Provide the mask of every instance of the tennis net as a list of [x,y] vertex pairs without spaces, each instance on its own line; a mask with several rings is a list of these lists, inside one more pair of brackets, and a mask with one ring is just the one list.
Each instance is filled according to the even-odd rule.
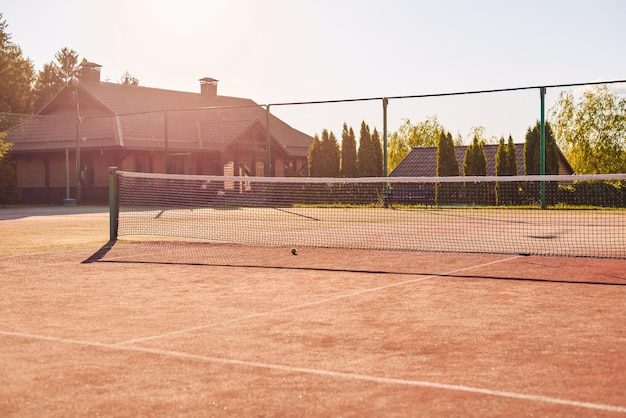
[[290,247],[316,247],[379,250],[490,253],[620,258],[626,258],[626,174],[611,175],[478,177],[442,177],[326,178],[291,177],[287,178],[172,175],[116,171],[112,204],[112,236],[157,236],[230,243]]

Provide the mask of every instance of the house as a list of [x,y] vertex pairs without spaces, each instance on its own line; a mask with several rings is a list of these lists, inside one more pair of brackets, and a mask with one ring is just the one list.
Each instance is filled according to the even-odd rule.
[[[415,147],[407,155],[394,169],[389,175],[391,177],[436,177],[437,155],[437,147]],[[483,150],[485,155],[486,161],[487,176],[496,176],[496,155],[499,144],[483,144]],[[524,175],[524,143],[515,145],[516,158],[518,175]],[[575,174],[573,169],[559,148],[559,174]],[[467,146],[455,146],[455,153],[459,168],[460,175],[463,175],[463,162]]]
[[217,95],[218,80],[211,78],[200,79],[200,93],[185,92],[118,84],[100,81],[100,65],[86,62],[81,69],[81,76],[58,93],[37,115],[26,122],[10,129],[5,140],[14,144],[10,152],[16,164],[17,183],[23,203],[60,203],[67,197],[76,197],[82,202],[105,203],[108,198],[107,167],[115,166],[122,170],[163,173],[250,176],[308,175],[307,159],[308,147],[314,138],[293,128],[250,99]]

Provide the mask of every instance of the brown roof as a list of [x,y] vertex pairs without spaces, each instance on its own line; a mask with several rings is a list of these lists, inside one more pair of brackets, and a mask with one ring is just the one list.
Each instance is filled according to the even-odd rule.
[[[265,127],[267,118],[265,109],[250,99],[185,92],[101,82],[82,82],[78,87],[78,94],[81,120],[80,133],[85,148],[123,147],[137,149],[163,148],[166,122],[168,143],[172,150],[191,151],[198,150],[221,151],[242,135],[255,131],[265,144]],[[14,143],[13,152],[58,150],[75,147],[76,137],[76,111],[73,88],[67,87],[40,111],[40,116],[9,130],[8,141]],[[292,156],[306,156],[312,137],[293,128],[272,115],[270,119],[270,130],[273,143]]]
[[[436,176],[437,147],[415,147],[407,155],[389,175],[393,177],[432,177]],[[495,156],[498,148],[498,144],[484,144],[483,148],[485,155],[487,166],[487,175],[492,176],[496,175],[495,164]],[[515,144],[516,159],[518,175],[524,175],[524,144]],[[467,146],[455,146],[455,153],[457,161],[459,165],[459,173],[463,176],[463,162]],[[560,165],[560,171],[565,171],[560,174],[573,174],[573,170],[559,149]]]

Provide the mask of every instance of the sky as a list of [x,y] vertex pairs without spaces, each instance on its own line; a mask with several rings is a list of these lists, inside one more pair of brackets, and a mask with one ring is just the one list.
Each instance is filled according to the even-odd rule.
[[[137,78],[141,86],[199,93],[199,78],[211,77],[219,80],[218,94],[248,98],[262,104],[369,98],[377,100],[336,104],[271,106],[271,111],[295,128],[314,136],[326,128],[340,138],[344,122],[358,134],[362,120],[383,134],[383,107],[380,98],[626,79],[626,1],[620,0],[515,0],[383,0],[116,0],[98,1],[0,0],[0,10],[13,40],[39,71],[64,47],[76,50],[82,58],[102,65],[101,80],[118,82],[126,71]],[[512,137],[517,142],[523,142],[526,130],[541,117],[538,89],[506,93],[455,96],[432,99],[390,99],[387,111],[388,133],[395,131],[408,118],[413,124],[435,117],[449,132],[468,143],[472,127],[483,127],[486,138]],[[560,89],[547,89],[546,104],[547,111],[558,98]],[[619,94],[626,95],[626,85],[614,86]]]

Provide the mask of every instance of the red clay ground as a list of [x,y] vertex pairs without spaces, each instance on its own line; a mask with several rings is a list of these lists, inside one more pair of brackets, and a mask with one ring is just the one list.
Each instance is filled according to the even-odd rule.
[[[0,416],[608,416],[626,416],[626,260],[573,259],[520,256],[346,251],[300,248],[298,257],[290,255],[289,248],[258,248],[194,243],[118,242],[112,249],[100,251],[107,238],[107,214],[96,212],[79,215],[47,214],[0,221]],[[38,244],[28,248],[28,235]],[[19,238],[6,239],[23,230]]]

